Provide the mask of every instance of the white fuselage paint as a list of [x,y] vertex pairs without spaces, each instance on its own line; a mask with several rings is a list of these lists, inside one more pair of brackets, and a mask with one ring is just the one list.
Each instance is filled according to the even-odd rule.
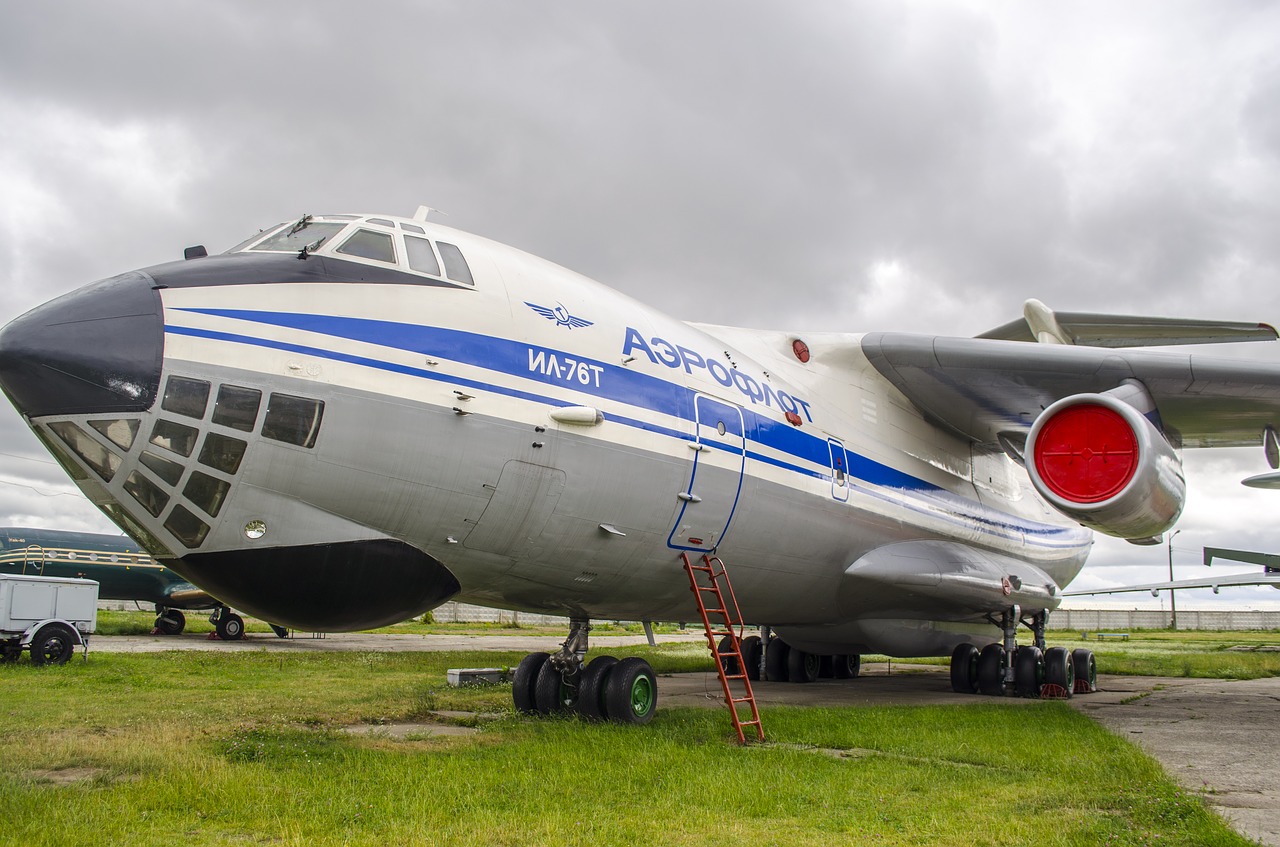
[[[271,529],[263,544],[291,540],[290,517],[311,509],[341,538],[385,536],[407,541],[443,562],[462,584],[461,599],[499,606],[594,616],[687,619],[695,616],[678,555],[715,548],[731,569],[747,620],[775,624],[839,624],[850,619],[835,600],[845,570],[869,550],[898,541],[944,539],[1032,563],[1064,586],[1082,567],[1091,536],[1053,513],[1030,489],[1023,472],[1002,455],[974,455],[969,442],[932,425],[866,362],[855,335],[766,332],[683,323],[572,272],[505,246],[430,224],[427,233],[460,245],[476,278],[474,288],[379,284],[269,284],[164,290],[165,375],[250,375],[268,385],[303,385],[329,405],[315,454],[264,445],[209,536],[205,549],[230,550],[245,545],[243,521],[261,518]],[[560,423],[549,414],[559,407],[586,407],[603,413],[600,423]],[[806,365],[791,350],[797,336],[812,350]],[[314,516],[299,519],[311,541],[319,528]],[[716,512],[700,525],[690,508]]]

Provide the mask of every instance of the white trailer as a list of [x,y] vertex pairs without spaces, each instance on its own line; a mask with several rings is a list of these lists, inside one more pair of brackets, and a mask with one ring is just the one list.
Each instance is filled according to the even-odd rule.
[[5,661],[14,661],[27,649],[34,664],[65,664],[72,656],[77,646],[83,646],[87,653],[89,635],[95,630],[99,584],[95,581],[83,579],[0,574],[0,657]]

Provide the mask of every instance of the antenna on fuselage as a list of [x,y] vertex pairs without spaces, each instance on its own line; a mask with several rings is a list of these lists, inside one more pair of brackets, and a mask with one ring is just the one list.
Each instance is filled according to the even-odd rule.
[[424,205],[419,205],[413,216],[413,219],[419,221],[426,221],[429,214],[433,212],[447,216],[447,213],[435,208]]

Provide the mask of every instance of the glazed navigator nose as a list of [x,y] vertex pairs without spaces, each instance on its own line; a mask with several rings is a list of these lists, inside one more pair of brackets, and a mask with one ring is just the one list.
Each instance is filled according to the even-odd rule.
[[153,280],[145,273],[135,271],[91,284],[49,302],[13,320],[0,331],[0,385],[20,412],[31,418],[53,415],[140,412],[150,408],[157,395],[163,355],[163,325],[161,301]]

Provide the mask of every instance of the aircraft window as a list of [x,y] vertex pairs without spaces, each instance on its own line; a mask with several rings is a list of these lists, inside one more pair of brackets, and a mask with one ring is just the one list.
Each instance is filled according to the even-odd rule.
[[261,391],[232,385],[222,385],[219,389],[212,417],[213,423],[252,433],[261,401]]
[[156,485],[135,470],[130,472],[124,484],[124,489],[128,493],[154,517],[158,517],[169,501],[169,496]]
[[183,456],[190,456],[195,446],[199,434],[197,429],[182,424],[161,419],[154,425],[150,443]]
[[215,478],[194,470],[183,492],[186,498],[212,517],[217,517],[229,490],[229,483]]
[[399,225],[406,231],[421,234],[425,234],[425,230],[418,226],[411,224],[403,223]]
[[111,441],[123,450],[128,451],[136,438],[140,424],[140,420],[100,420],[98,421],[88,421],[89,425]]
[[177,462],[168,459],[150,451],[144,451],[140,457],[141,464],[146,467],[171,486],[176,486],[184,470],[183,466]]
[[337,249],[338,253],[356,256],[377,261],[394,264],[396,260],[391,235],[386,233],[363,229],[359,229]]
[[63,448],[42,429],[37,428],[32,431],[41,443],[46,447],[66,473],[75,481],[82,481],[89,478],[88,473],[75,461],[70,456]]
[[48,426],[97,474],[105,481],[111,481],[121,464],[121,458],[104,447],[76,424],[69,422],[56,422]]
[[300,228],[295,223],[281,229],[275,234],[250,249],[254,251],[283,252],[299,253],[304,247],[326,240],[339,232],[347,225],[340,223],[311,222]]
[[102,503],[100,508],[118,525],[150,552],[157,556],[168,559],[173,554],[153,534],[146,529],[127,511],[121,507],[117,502]]
[[262,431],[264,437],[309,448],[314,446],[323,414],[324,402],[280,394],[272,393],[270,397]]
[[206,435],[199,457],[199,462],[233,476],[237,472],[248,444],[242,440],[213,433]]
[[467,263],[460,250],[457,246],[443,242],[436,242],[444,263],[447,277],[452,280],[474,286],[474,281]]
[[440,267],[429,240],[410,236],[404,236],[410,269],[435,276],[440,276]]
[[381,218],[370,218],[367,222],[371,224],[375,224],[393,228],[395,225],[393,221]]
[[162,409],[188,417],[199,419],[204,417],[210,390],[210,382],[173,376],[168,379],[162,403]]
[[180,504],[175,506],[163,526],[188,548],[196,548],[203,542],[209,531],[209,526]]

